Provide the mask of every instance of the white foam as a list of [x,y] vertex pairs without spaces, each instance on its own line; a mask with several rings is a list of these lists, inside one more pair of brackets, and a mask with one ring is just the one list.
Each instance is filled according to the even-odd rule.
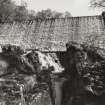
[[43,67],[47,69],[50,67],[53,67],[54,69],[55,70],[51,72],[54,73],[58,73],[63,71],[64,69],[62,66],[55,62],[54,58],[49,55],[50,54],[46,55],[38,51],[37,53],[38,53],[39,62],[41,63],[41,68],[43,68]]
[[2,47],[0,45],[0,53],[2,53]]

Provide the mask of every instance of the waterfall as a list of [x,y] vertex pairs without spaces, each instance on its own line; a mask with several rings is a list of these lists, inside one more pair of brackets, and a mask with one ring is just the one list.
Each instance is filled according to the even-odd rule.
[[9,23],[0,23],[0,44],[18,44],[22,46],[23,46],[23,48],[39,49],[43,51],[65,51],[66,49],[65,44],[69,41],[75,41],[79,43],[88,42],[93,44],[97,46],[104,47],[105,45],[105,37],[104,32],[105,34],[105,28],[103,19],[101,15],[97,16],[92,16],[74,17],[67,18],[53,19],[47,19],[43,21],[39,20],[22,22],[22,23],[17,22]]

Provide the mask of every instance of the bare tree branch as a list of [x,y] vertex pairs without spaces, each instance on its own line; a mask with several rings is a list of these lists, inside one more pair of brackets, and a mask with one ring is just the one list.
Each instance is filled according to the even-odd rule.
[[105,0],[91,0],[90,5],[90,7],[95,8],[105,8]]

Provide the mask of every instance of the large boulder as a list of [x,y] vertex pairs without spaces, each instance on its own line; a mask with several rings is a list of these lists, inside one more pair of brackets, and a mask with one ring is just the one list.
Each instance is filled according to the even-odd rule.
[[[67,43],[67,53],[66,53],[68,56],[68,64],[69,62],[68,70],[71,71],[69,75],[73,75],[72,77],[72,81],[76,80],[77,81],[76,84],[78,84],[79,85],[75,87],[75,83],[74,84],[75,90],[72,91],[77,91],[76,95],[73,101],[75,104],[72,105],[78,104],[75,102],[81,103],[81,101],[83,105],[89,104],[90,105],[99,105],[103,103],[103,105],[105,104],[103,99],[105,95],[105,59],[103,55],[105,55],[104,50],[105,49],[95,48],[97,47],[81,44],[76,43],[72,42],[68,42],[70,43]],[[99,53],[99,51],[103,52],[103,54],[101,53]],[[82,85],[80,85],[81,83],[82,80]],[[80,77],[79,79],[76,77]],[[97,100],[98,98],[100,100]],[[82,98],[83,100],[80,99]],[[87,100],[88,97],[88,102]],[[95,102],[96,99],[97,101]],[[76,88],[77,87],[79,88]]]

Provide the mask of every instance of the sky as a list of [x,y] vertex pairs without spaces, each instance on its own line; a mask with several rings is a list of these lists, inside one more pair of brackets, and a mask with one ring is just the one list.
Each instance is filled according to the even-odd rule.
[[51,10],[55,10],[59,12],[63,12],[68,11],[70,12],[72,16],[85,16],[98,15],[102,13],[102,11],[100,10],[89,8],[89,4],[90,0],[13,0],[17,2],[15,3],[20,3],[22,1],[26,1],[28,5],[28,9],[32,9],[36,11],[36,12],[50,8]]

